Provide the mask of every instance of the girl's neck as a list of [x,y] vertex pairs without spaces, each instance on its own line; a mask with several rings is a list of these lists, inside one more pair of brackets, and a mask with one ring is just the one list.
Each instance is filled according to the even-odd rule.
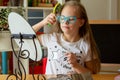
[[63,39],[69,42],[76,42],[76,41],[80,40],[80,35],[72,35],[64,34],[63,32]]

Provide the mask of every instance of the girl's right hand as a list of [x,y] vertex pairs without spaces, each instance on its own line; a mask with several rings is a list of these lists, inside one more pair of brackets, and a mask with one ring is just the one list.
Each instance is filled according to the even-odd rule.
[[51,24],[52,25],[56,22],[56,18],[55,14],[51,13],[46,17],[46,18],[42,20],[42,23],[45,25]]

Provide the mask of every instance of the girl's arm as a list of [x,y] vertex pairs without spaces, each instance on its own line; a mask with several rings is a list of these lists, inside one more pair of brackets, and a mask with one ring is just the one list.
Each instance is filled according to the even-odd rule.
[[73,68],[78,74],[92,72],[87,68],[82,66],[78,63],[75,63],[73,67]]
[[101,64],[100,66],[100,61],[97,57],[96,59],[94,59],[85,63],[85,66],[94,74],[98,73],[99,71],[100,73]]
[[100,71],[100,64],[99,59],[94,59],[91,61],[85,62],[85,67],[81,66],[77,61],[77,58],[75,54],[71,53],[66,53],[67,59],[68,57],[68,62],[70,63],[72,67],[78,74],[83,73],[90,72],[95,74],[96,73]]
[[90,72],[90,70],[82,66],[77,62],[77,58],[75,54],[71,53],[66,53],[67,58],[68,62],[69,63],[70,63],[74,71],[78,73],[78,74],[83,73]]
[[[55,14],[52,13],[50,14],[44,19],[40,22],[39,22],[36,24],[32,26],[33,30],[36,32],[37,32],[43,27],[48,24],[54,24],[56,21]],[[39,41],[41,44],[42,45],[41,35],[38,36]]]
[[96,74],[96,73],[100,72],[100,64],[99,60],[95,59],[94,60],[86,62],[85,63],[85,67],[83,67],[79,64],[77,65],[76,63],[76,66],[74,68],[77,73],[85,72],[89,72],[88,71],[92,73],[92,74]]
[[44,19],[40,22],[39,22],[36,24],[32,26],[33,29],[36,33],[38,31],[43,27],[48,24],[53,24],[57,21],[56,20],[55,14],[52,13],[50,14]]

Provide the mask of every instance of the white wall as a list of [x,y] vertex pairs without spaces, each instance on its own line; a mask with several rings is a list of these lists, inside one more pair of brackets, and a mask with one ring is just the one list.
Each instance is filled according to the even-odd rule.
[[118,19],[118,11],[117,7],[118,3],[119,0],[81,0],[81,3],[85,6],[88,16],[90,20],[107,20]]

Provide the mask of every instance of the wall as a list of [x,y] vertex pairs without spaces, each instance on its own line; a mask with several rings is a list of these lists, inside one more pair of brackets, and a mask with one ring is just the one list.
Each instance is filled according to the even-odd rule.
[[[120,0],[85,0],[81,0],[81,2],[85,7],[87,11],[89,19],[92,20],[109,20],[118,19],[118,15],[120,18],[119,12],[120,14],[120,10],[117,5],[120,4],[120,2]],[[120,5],[119,6],[120,9],[120,7]],[[118,2],[119,1],[119,4]]]
[[118,19],[120,19],[120,0],[118,0]]
[[120,53],[119,55],[120,51],[119,49],[120,41],[120,34],[119,36],[120,32],[120,24],[91,24],[91,26],[94,38],[100,51],[100,58],[102,63],[115,63],[119,64],[120,62]]

